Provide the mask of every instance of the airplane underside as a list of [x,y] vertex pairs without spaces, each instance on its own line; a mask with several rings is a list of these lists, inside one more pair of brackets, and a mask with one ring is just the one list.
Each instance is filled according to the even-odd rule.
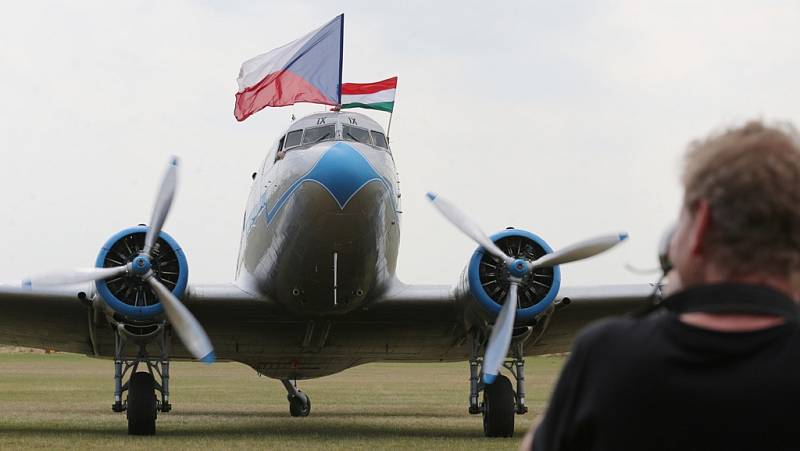
[[[484,385],[479,381],[480,351],[487,337],[466,331],[457,321],[441,322],[361,320],[349,321],[340,317],[299,321],[260,321],[256,319],[246,324],[230,321],[239,326],[228,330],[211,329],[218,359],[246,364],[262,375],[279,380],[287,391],[290,416],[307,416],[310,412],[310,396],[298,388],[298,381],[331,375],[359,365],[376,362],[467,362],[470,376],[470,414],[483,413],[479,395]],[[110,327],[102,315],[89,314],[98,322],[87,330],[89,340],[70,349],[61,344],[57,347],[61,350],[84,353],[91,357],[114,360],[114,412],[127,412],[130,430],[133,419],[140,411],[153,409],[163,413],[171,411],[170,392],[170,361],[192,361],[192,356],[164,323],[158,329],[142,331],[131,328]],[[548,347],[536,348],[531,340],[519,342],[506,365],[517,380],[514,395],[515,413],[526,413],[524,383],[524,356],[549,353]],[[0,337],[0,341],[25,346],[49,347],[40,342],[26,340],[18,336]],[[152,405],[142,407],[143,400],[151,385],[159,395]],[[146,435],[153,432],[154,423],[143,421],[144,428],[134,426],[133,433]],[[198,317],[203,318],[203,311],[197,311]]]
[[[471,350],[467,333],[456,321],[424,323],[416,322],[351,322],[341,318],[325,318],[304,321],[256,322],[227,331],[213,330],[215,348],[218,360],[240,362],[252,367],[262,375],[277,379],[303,380],[327,376],[358,365],[374,362],[445,362],[468,361]],[[106,333],[107,327],[102,326],[95,334],[93,350],[89,355],[104,358],[115,358],[115,335]],[[171,360],[190,360],[193,358],[178,341],[171,339],[169,344]],[[157,340],[151,340],[144,349],[151,355],[158,355],[160,349]],[[547,353],[547,346],[538,351],[530,344],[524,348],[527,355]],[[131,346],[121,357],[135,357],[140,350]]]

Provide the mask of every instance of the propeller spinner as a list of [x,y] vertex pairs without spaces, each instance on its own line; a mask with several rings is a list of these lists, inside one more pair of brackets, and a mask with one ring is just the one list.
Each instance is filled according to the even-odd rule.
[[515,259],[507,255],[482,231],[478,225],[452,203],[433,193],[428,193],[427,197],[442,215],[455,226],[491,254],[503,262],[508,270],[510,285],[508,294],[493,327],[487,344],[483,361],[483,379],[486,384],[494,383],[510,346],[517,307],[517,288],[524,277],[536,268],[549,267],[581,260],[598,254],[607,250],[628,238],[626,233],[607,235],[588,239],[543,256],[535,260]]

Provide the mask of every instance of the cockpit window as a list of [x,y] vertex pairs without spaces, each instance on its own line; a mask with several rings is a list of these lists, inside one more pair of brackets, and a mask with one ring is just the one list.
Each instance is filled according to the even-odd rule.
[[299,146],[301,141],[301,137],[304,130],[296,130],[288,133],[285,138],[284,143],[283,149],[287,149]]
[[372,137],[374,142],[377,147],[388,149],[388,146],[386,141],[385,136],[383,133],[375,131],[371,131]]
[[353,127],[348,125],[342,125],[343,132],[343,136],[345,140],[354,141],[371,145],[372,144],[369,131],[365,129],[357,127]]
[[335,138],[335,127],[332,123],[331,125],[309,128],[305,129],[305,132],[303,136],[302,143],[303,145],[308,144],[312,144],[320,142],[326,140],[331,140]]

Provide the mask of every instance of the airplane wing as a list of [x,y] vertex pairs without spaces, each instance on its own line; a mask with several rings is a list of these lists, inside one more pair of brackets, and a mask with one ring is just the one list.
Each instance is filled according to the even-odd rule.
[[396,280],[382,297],[374,302],[365,313],[374,319],[393,319],[397,320],[410,319],[423,322],[433,320],[437,321],[456,320],[462,311],[461,306],[454,287],[447,285],[414,285],[406,284]]
[[[628,314],[648,307],[655,287],[651,284],[634,284],[630,285],[619,285],[568,287],[561,289],[555,300],[552,314],[547,318],[545,328],[537,340],[529,340],[525,350],[525,355],[542,355],[569,351],[573,340],[579,331],[591,322],[610,316]],[[380,299],[376,300],[369,309],[361,314],[373,320],[398,322],[413,321],[417,324],[436,322],[443,324],[448,323],[454,325],[452,338],[454,346],[461,347],[463,340],[459,341],[467,331],[470,321],[464,316],[472,300],[467,292],[460,291],[456,287],[441,285],[412,285],[398,282]],[[464,351],[451,348],[450,352],[460,353]]]
[[543,336],[535,345],[536,354],[547,354],[565,352],[570,350],[572,342],[579,331],[592,322],[606,317],[629,314],[649,307],[655,288],[653,284],[632,284],[630,285],[621,285],[566,287],[560,290],[554,304],[555,308]]
[[29,289],[0,285],[0,343],[7,345],[52,349],[68,352],[91,354],[92,348],[88,328],[91,310],[87,301],[80,298],[80,293],[86,293],[85,289],[72,287],[33,291]]
[[[5,285],[0,286],[0,344],[53,350],[91,355],[97,354],[98,346],[104,347],[109,346],[107,334],[95,338],[92,332],[102,315],[97,315],[87,294],[95,292],[90,284],[80,286],[34,289]],[[246,293],[233,284],[189,286],[182,302],[209,330],[214,339],[224,343],[225,337],[235,332],[240,333],[250,324],[254,324],[261,320],[273,320],[276,316],[275,304],[265,299]]]
[[[36,290],[0,285],[0,343],[92,355],[112,345],[105,333],[93,338],[91,331],[97,320],[94,309],[84,293],[90,293],[91,285],[85,286]],[[365,310],[349,318],[362,326],[369,323],[388,332],[395,329],[398,334],[429,330],[430,347],[447,350],[439,354],[441,358],[461,356],[467,349],[462,346],[469,322],[465,317],[466,307],[471,300],[449,285],[412,285],[398,282]],[[576,334],[590,322],[609,316],[626,314],[646,307],[653,292],[652,284],[566,287],[559,292],[554,305],[554,309],[540,338],[526,346],[526,355],[541,355],[568,351]],[[232,284],[191,285],[183,299],[184,303],[206,329],[217,348],[225,354],[225,349],[235,347],[241,336],[262,336],[265,325],[274,328],[290,320],[279,306],[270,300],[249,294]],[[176,354],[185,354],[176,348]]]

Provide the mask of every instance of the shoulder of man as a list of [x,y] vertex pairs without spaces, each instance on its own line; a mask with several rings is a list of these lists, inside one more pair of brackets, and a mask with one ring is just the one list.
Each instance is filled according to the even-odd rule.
[[573,351],[579,351],[599,346],[611,346],[618,345],[622,342],[635,342],[637,338],[643,335],[652,333],[653,328],[657,322],[661,321],[661,314],[656,314],[641,318],[637,318],[625,316],[606,318],[592,323],[585,327],[578,335],[573,346]]

